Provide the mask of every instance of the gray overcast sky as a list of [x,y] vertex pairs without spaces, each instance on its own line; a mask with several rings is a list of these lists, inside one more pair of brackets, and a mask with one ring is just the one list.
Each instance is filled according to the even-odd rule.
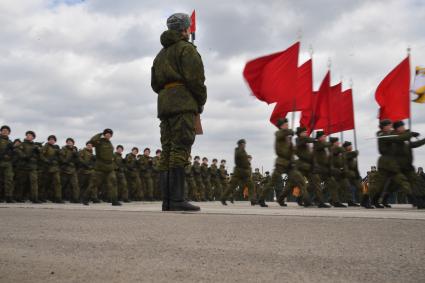
[[[253,98],[242,77],[242,70],[247,60],[269,53],[285,49],[295,42],[300,30],[302,34],[300,64],[308,58],[309,45],[313,46],[315,89],[325,75],[328,58],[332,60],[332,83],[343,80],[344,89],[349,87],[349,78],[353,79],[360,162],[362,173],[377,160],[376,141],[372,139],[376,130],[378,108],[374,98],[374,91],[383,77],[406,56],[406,47],[412,47],[411,67],[425,64],[425,30],[423,23],[425,1],[336,1],[151,1],[109,0],[25,1],[3,0],[0,4],[0,123],[12,126],[12,137],[22,138],[27,129],[36,130],[40,142],[52,133],[57,135],[62,146],[67,136],[74,137],[80,147],[94,134],[107,127],[115,129],[113,143],[129,146],[159,148],[159,122],[156,117],[156,96],[150,88],[150,68],[154,57],[160,48],[159,37],[166,27],[166,19],[171,13],[197,11],[197,46],[203,58],[207,76],[208,98],[203,117],[204,135],[197,138],[192,154],[210,157],[226,158],[232,167],[235,143],[240,137],[248,140],[247,151],[254,156],[253,166],[272,169],[275,156],[273,146],[275,129],[268,121],[273,108]],[[425,105],[412,105],[414,129],[425,134]],[[425,148],[416,149],[416,164],[421,164],[425,156]],[[346,132],[345,137],[351,141],[352,133]]]

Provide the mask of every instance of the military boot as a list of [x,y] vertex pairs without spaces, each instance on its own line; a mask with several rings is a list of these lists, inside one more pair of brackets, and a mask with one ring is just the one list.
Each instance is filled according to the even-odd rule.
[[264,199],[260,199],[258,202],[258,204],[262,207],[268,207],[268,205],[266,204]]
[[356,203],[351,200],[347,202],[347,205],[350,207],[359,207],[360,205]]
[[369,195],[366,194],[362,196],[361,204],[360,205],[365,208],[368,209],[374,209],[374,208],[372,205],[371,207]]
[[170,170],[169,173],[169,211],[200,211],[200,207],[195,206],[184,200],[184,196],[185,174],[185,167],[178,167]]
[[6,203],[16,203],[16,202],[11,196],[7,196],[6,199]]
[[385,207],[379,203],[379,194],[376,194],[372,199],[372,205],[380,209]]
[[162,201],[163,199],[162,206],[162,211],[166,211],[170,210],[169,207],[169,171],[161,171],[159,175],[159,187],[162,193]]
[[385,193],[382,200],[382,205],[386,208],[391,208],[391,206],[388,202],[388,200],[390,196],[390,194],[389,193]]
[[288,205],[285,202],[285,198],[288,196],[284,193],[286,192],[284,190],[277,198],[276,202],[277,202],[280,206],[285,207]]
[[318,204],[318,208],[329,208],[332,206],[325,204],[327,203],[325,203],[322,202]]
[[332,202],[331,205],[338,208],[346,208],[348,207],[340,202]]

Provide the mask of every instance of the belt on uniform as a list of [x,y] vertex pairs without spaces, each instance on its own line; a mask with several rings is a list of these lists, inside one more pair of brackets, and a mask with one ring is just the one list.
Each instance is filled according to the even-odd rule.
[[168,89],[173,88],[179,86],[184,86],[184,84],[180,82],[173,82],[166,84],[164,87],[164,89]]

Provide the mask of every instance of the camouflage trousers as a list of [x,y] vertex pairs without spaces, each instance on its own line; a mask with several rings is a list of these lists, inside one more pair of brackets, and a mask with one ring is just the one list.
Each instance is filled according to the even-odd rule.
[[15,193],[17,201],[18,200],[23,200],[29,188],[30,198],[34,201],[38,200],[38,171],[36,170],[17,170],[16,178],[17,184],[15,185],[17,185]]
[[49,199],[53,200],[58,201],[62,200],[62,188],[61,183],[60,172],[59,171],[53,172],[48,172],[44,171],[42,174],[41,181],[41,186],[39,191],[40,199]]
[[14,187],[13,179],[14,177],[13,167],[11,162],[0,162],[0,198],[5,197],[13,197]]
[[98,199],[98,192],[97,188],[95,184],[95,176],[94,171],[90,173],[80,173],[79,176],[79,182],[81,191],[82,199],[87,201],[91,200],[93,201],[97,201]]
[[117,201],[117,181],[115,171],[100,171],[96,170],[95,173],[95,185],[100,192],[100,188],[104,188],[107,190],[102,190],[106,192],[105,198],[110,202],[114,202]]
[[384,191],[388,190],[391,183],[397,186],[401,191],[407,195],[412,195],[412,190],[411,185],[406,175],[402,173],[398,170],[394,171],[380,168],[377,173],[372,184],[369,185],[369,194],[372,199],[381,195]]
[[202,201],[206,200],[205,199],[205,188],[203,183],[202,180],[201,176],[196,176],[195,175],[194,180],[196,186],[197,198]]
[[143,197],[142,186],[142,185],[139,173],[135,171],[131,171],[127,173],[127,181],[129,193],[129,199],[137,201],[141,201]]
[[330,176],[326,174],[322,174],[324,175],[321,175],[321,179],[324,183],[325,191],[326,192],[329,194],[331,203],[335,203],[340,202],[340,198],[339,193],[340,189],[339,185],[333,176]]
[[63,195],[67,198],[70,198],[73,202],[78,202],[80,197],[80,190],[78,180],[78,176],[76,172],[62,172],[61,177],[61,182]]
[[154,187],[152,178],[150,174],[142,174],[141,177],[142,187],[144,198],[147,200],[152,200],[154,195]]
[[204,196],[206,200],[212,200],[213,196],[212,188],[210,180],[207,178],[203,178],[202,181],[204,189]]
[[213,190],[213,198],[216,200],[220,200],[221,195],[223,191],[221,182],[220,181],[218,178],[213,178],[211,179],[211,183]]
[[243,176],[239,174],[235,171],[233,176],[232,176],[229,184],[227,188],[223,192],[222,197],[221,195],[221,200],[226,200],[233,195],[237,187],[238,188],[239,186],[240,191],[243,191],[246,187],[248,188],[249,200],[254,201],[256,200],[256,197],[254,193],[254,184],[250,176]]
[[191,176],[186,175],[185,182],[185,197],[191,200],[198,201],[199,199],[199,193],[197,192],[197,188],[193,177]]
[[116,183],[118,198],[120,200],[128,201],[129,197],[128,190],[128,186],[126,177],[124,173],[125,172],[116,171],[116,177],[117,183]]
[[194,113],[182,113],[163,119],[161,119],[160,128],[162,151],[159,163],[159,167],[161,171],[166,171],[173,168],[183,167],[188,164],[188,159],[190,155],[192,146],[195,140],[195,132]]
[[300,171],[307,180],[308,183],[307,188],[308,193],[309,191],[310,196],[314,196],[313,199],[315,202],[319,204],[324,202],[323,193],[321,185],[321,182],[320,175],[312,173],[313,172],[307,171]]

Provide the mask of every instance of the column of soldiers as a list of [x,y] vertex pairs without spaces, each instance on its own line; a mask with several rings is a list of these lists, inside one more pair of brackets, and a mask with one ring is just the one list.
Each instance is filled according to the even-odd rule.
[[9,137],[11,130],[9,126],[5,125],[1,127],[0,144],[0,200],[11,203],[29,200],[34,203],[41,203],[49,200],[55,203],[63,203],[66,199],[73,203],[81,203],[88,205],[90,201],[97,203],[102,201],[109,202],[113,205],[121,205],[121,201],[125,202],[145,200],[150,201],[161,199],[158,181],[159,176],[158,163],[162,151],[157,149],[155,157],[151,158],[149,148],[145,149],[143,155],[138,155],[138,149],[133,147],[132,152],[123,157],[124,146],[118,145],[115,149],[110,141],[113,135],[112,129],[107,129],[91,138],[83,149],[79,150],[75,145],[75,141],[71,138],[66,138],[66,145],[61,147],[56,144],[57,140],[56,136],[50,135],[45,144],[34,141],[36,137],[35,131],[27,131],[22,142],[18,139],[12,142]]

